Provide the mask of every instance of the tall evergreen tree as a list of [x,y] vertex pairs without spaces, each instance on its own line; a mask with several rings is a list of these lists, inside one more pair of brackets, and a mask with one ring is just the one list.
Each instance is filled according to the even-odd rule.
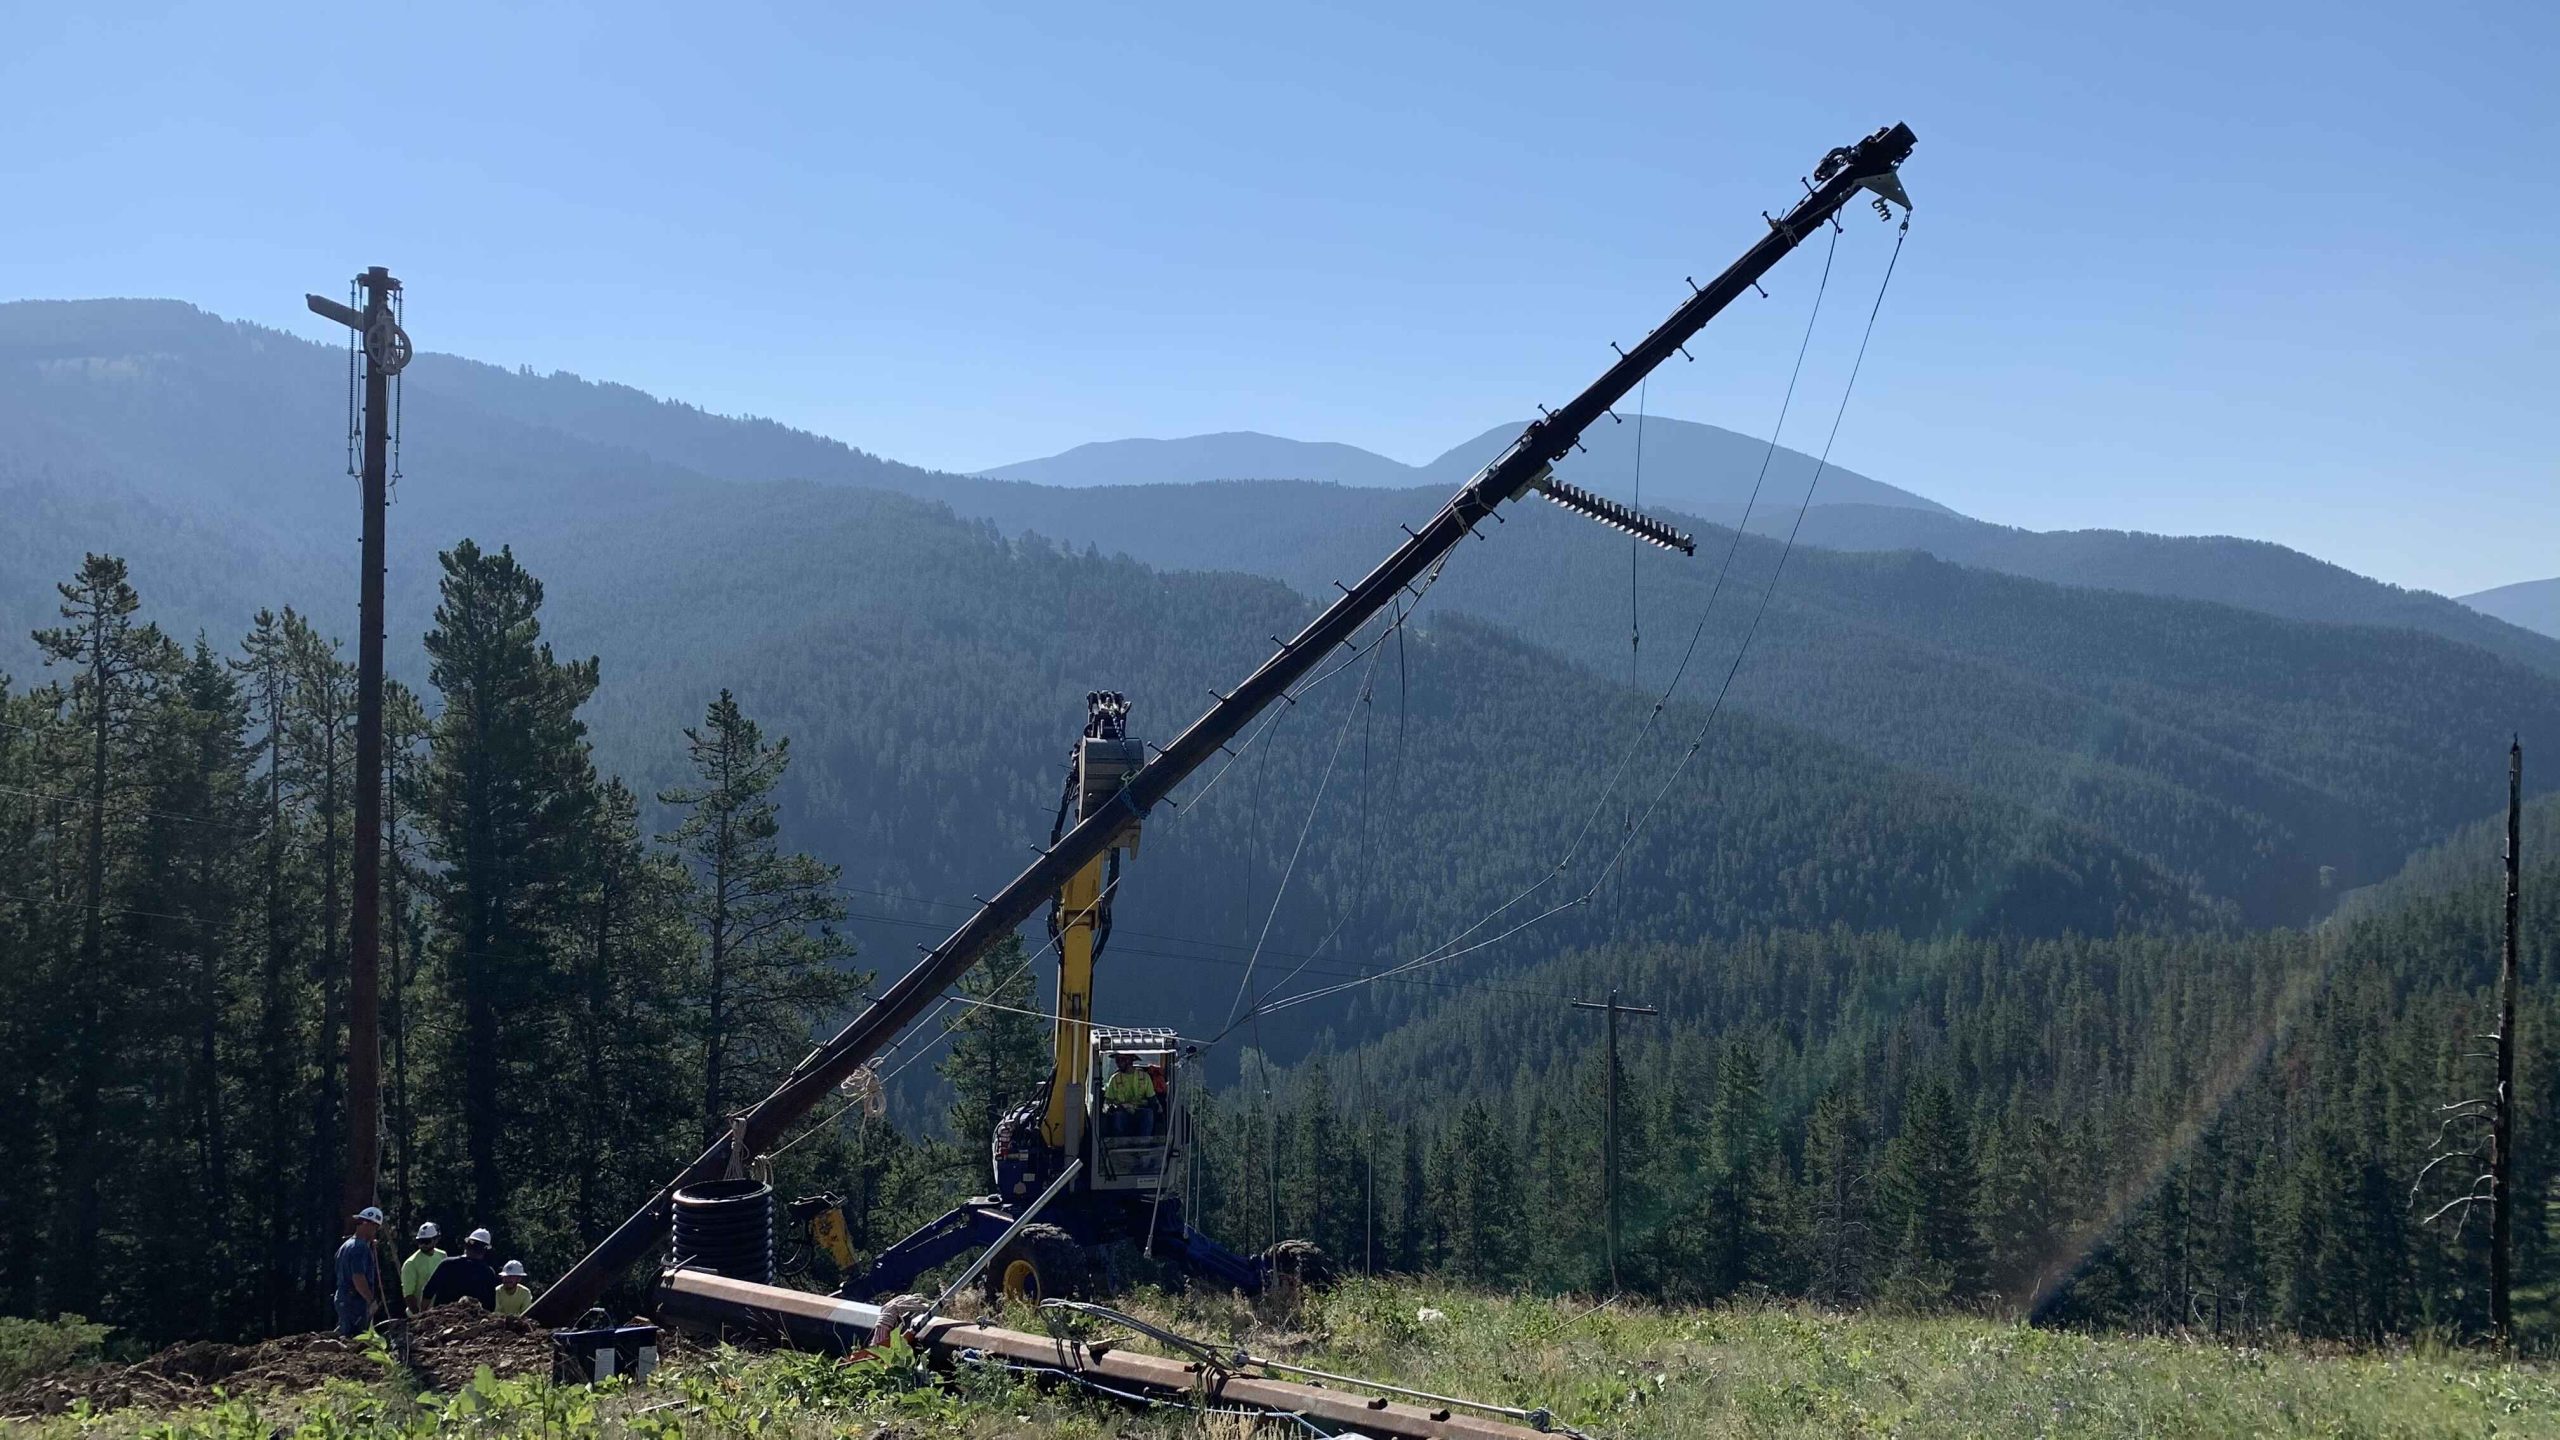
[[141,604],[120,558],[90,554],[75,578],[58,586],[64,625],[33,635],[47,662],[69,670],[70,721],[82,740],[77,772],[80,814],[77,950],[58,967],[50,991],[64,1020],[49,1051],[60,1060],[59,1133],[81,1139],[61,1153],[50,1302],[55,1308],[97,1313],[100,1296],[103,1175],[122,1150],[107,1114],[108,1091],[124,1053],[123,1010],[132,981],[122,948],[111,945],[109,879],[118,858],[109,848],[132,817],[123,813],[151,704],[175,667],[175,649],[154,625],[134,619]]
[[1945,1079],[1930,1075],[1916,1082],[1905,1099],[1902,1128],[1886,1146],[1881,1167],[1877,1210],[1895,1244],[1884,1294],[1899,1303],[1924,1307],[1969,1300],[1981,1292],[1982,1278],[1977,1227],[1972,1208],[1978,1185],[1967,1131]]
[[1816,1300],[1836,1304],[1858,1301],[1871,1293],[1871,1258],[1877,1246],[1871,1219],[1874,1177],[1870,1135],[1864,1111],[1853,1085],[1835,1083],[1816,1101],[1807,1118],[1804,1143],[1807,1293]]
[[546,1156],[556,1187],[569,1198],[565,1214],[549,1217],[563,1247],[590,1247],[617,1223],[628,1195],[645,1192],[685,1160],[686,1137],[674,1122],[689,1105],[691,1052],[684,1042],[691,939],[682,914],[684,876],[672,859],[649,851],[639,826],[637,796],[618,779],[603,785],[592,825],[575,852],[577,888],[568,898],[559,948],[566,971],[571,1067],[559,1144]]
[[703,725],[684,732],[696,781],[661,793],[660,800],[684,812],[669,838],[693,878],[687,909],[700,936],[695,1021],[700,1047],[701,1118],[706,1142],[721,1133],[731,1112],[765,1093],[784,1068],[808,1051],[812,1023],[857,997],[866,979],[839,968],[852,956],[851,943],[832,928],[846,913],[835,887],[841,871],[807,855],[782,851],[776,788],[789,767],[788,738],[769,742],[725,688],[708,707]]
[[294,980],[301,950],[293,917],[296,880],[290,867],[293,845],[287,787],[285,729],[299,702],[281,617],[262,608],[231,665],[246,681],[258,817],[259,948],[250,1089],[255,1098],[257,1169],[247,1178],[249,1199],[260,1219],[263,1329],[281,1328],[293,1293],[297,1192],[286,1169],[296,1130],[289,1112],[301,1089],[302,1057],[298,1047],[300,992]]
[[560,662],[540,636],[541,585],[503,548],[492,555],[467,539],[442,556],[441,600],[426,640],[430,677],[444,704],[432,727],[422,823],[438,873],[434,889],[448,993],[457,1013],[441,1028],[444,1068],[454,1085],[471,1212],[485,1224],[506,1213],[515,1173],[543,1140],[525,1120],[543,1103],[564,997],[563,933],[574,919],[578,850],[594,823],[598,794],[579,711],[599,682],[595,660]]
[[[284,661],[293,675],[293,700],[283,730],[288,769],[303,797],[310,869],[316,872],[319,905],[309,955],[319,1003],[317,1027],[310,1040],[310,1071],[318,1078],[309,1088],[302,1187],[305,1234],[323,1242],[344,1222],[336,1205],[342,1193],[347,1000],[350,963],[347,892],[352,876],[355,674],[334,640],[325,637],[288,607],[283,620]],[[301,1256],[301,1271],[316,1281],[325,1245],[314,1244]]]
[[[248,907],[255,875],[243,861],[243,842],[256,833],[245,740],[247,711],[234,678],[200,635],[185,666],[162,688],[150,719],[127,932],[144,968],[134,1016],[147,1042],[128,1074],[155,1092],[144,1131],[152,1140],[144,1184],[125,1187],[153,1197],[149,1209],[182,1195],[196,1214],[228,1214],[235,1198],[230,1107],[239,1057],[228,1041],[245,971]],[[202,1266],[213,1273],[170,1301],[170,1322],[198,1335],[230,1333],[245,1317],[240,1308],[252,1268],[227,1228],[211,1241],[145,1222],[138,1225],[137,1262],[152,1270]]]

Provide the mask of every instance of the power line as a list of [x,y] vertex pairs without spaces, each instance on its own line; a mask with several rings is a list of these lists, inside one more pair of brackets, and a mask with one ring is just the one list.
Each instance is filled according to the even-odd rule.
[[[1680,661],[1636,734],[1630,738],[1573,838],[1546,873],[1443,942],[1441,948],[1456,945],[1549,884],[1570,866],[1642,746],[1651,736],[1685,677],[1726,582],[1778,447],[1825,297],[1836,254],[1839,230],[1834,226],[1817,290],[1755,483]],[[1533,924],[1564,907],[1554,907],[1531,918]],[[1470,952],[1481,945],[1452,952],[1446,959]]]
[[[1579,894],[1549,907],[1487,939],[1447,953],[1428,952],[1372,977],[1285,997],[1268,1007],[1274,1011],[1319,999],[1431,965],[1445,963],[1503,940],[1564,910],[1587,902],[1623,860],[1672,786],[1703,747],[1706,736],[1722,712],[1735,677],[1766,612],[1785,563],[1796,542],[1820,478],[1826,467],[1870,344],[1883,299],[1889,289],[1908,230],[1907,214],[1901,225],[1863,331],[1855,357],[1824,446],[1780,556],[1763,591],[1758,608],[1744,634],[1716,696],[1686,751],[1665,777],[1644,810],[1590,884]],[[1572,849],[1540,880],[1483,916],[1455,939],[1473,933],[1493,918],[1553,879],[1571,859]],[[1811,323],[1799,352],[1796,369],[1800,372],[1805,346],[1810,344]],[[1738,547],[1741,531],[1738,527],[1727,561],[1728,571],[1733,548]],[[1787,392],[1790,403],[1796,382],[1792,374]],[[1826,289],[1831,262],[1827,253],[1824,278]],[[1573,848],[1578,848],[1583,836],[1577,835]],[[1836,253],[1837,226],[1831,250]],[[1699,628],[1702,632],[1706,619],[1702,613]],[[1663,705],[1658,701],[1655,714],[1659,715]],[[1717,587],[1720,592],[1723,577],[1720,573]],[[1776,434],[1770,443],[1774,454]],[[1690,649],[1694,651],[1696,640],[1694,634]],[[1605,789],[1600,803],[1605,804]]]

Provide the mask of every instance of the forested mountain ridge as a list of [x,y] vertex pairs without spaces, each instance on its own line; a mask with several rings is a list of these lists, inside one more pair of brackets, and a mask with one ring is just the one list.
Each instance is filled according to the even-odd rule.
[[[2498,813],[2466,825],[2446,839],[2412,854],[2400,871],[2383,881],[2345,896],[2330,923],[2337,924],[2411,906],[2427,898],[2478,891],[2485,878],[2500,873],[2506,847],[2506,823],[2503,804]],[[2520,815],[2520,863],[2535,867],[2560,856],[2560,795],[2545,794],[2525,802]],[[2496,896],[2482,896],[2483,903],[2499,903]],[[2536,757],[2527,755],[2528,772]]]
[[[1331,486],[1311,523],[1303,484],[1261,496],[1261,485],[1059,487],[936,472],[877,457],[842,442],[761,419],[726,416],[563,372],[543,376],[428,351],[407,372],[422,423],[440,412],[469,423],[535,463],[594,478],[596,456],[559,453],[564,437],[619,453],[616,465],[724,479],[798,479],[889,488],[950,503],[958,513],[1080,544],[1090,541],[1167,568],[1243,568],[1271,574],[1238,539],[1272,525],[1371,530],[1429,511],[1504,433],[1500,426],[1428,463],[1410,496]],[[41,400],[93,441],[102,425],[126,426],[114,472],[175,494],[218,493],[284,505],[309,492],[310,437],[341,434],[332,377],[343,364],[341,351],[167,301],[0,302],[0,413],[24,433],[43,415],[12,408],[10,399]],[[2157,537],[2101,531],[2034,533],[1972,520],[1875,481],[1876,497],[1850,487],[1863,476],[1826,471],[1803,529],[1806,543],[1840,549],[1923,549],[1955,561],[2056,581],[2214,600],[2298,619],[2420,627],[2560,673],[2560,639],[2489,618],[2441,597],[2381,584],[2277,546],[2225,537]],[[1743,518],[1735,500],[1758,470],[1761,442],[1717,427],[1667,420],[1648,424],[1647,497],[1728,526]],[[1623,497],[1633,470],[1633,424],[1605,427],[1562,470]],[[1810,459],[1781,448],[1751,527],[1789,525]],[[202,404],[170,406],[164,388],[179,370],[212,368]],[[279,441],[241,448],[245,419]],[[71,382],[152,403],[101,402]],[[16,444],[1,459],[45,463]],[[1696,463],[1684,463],[1678,437],[1693,437]],[[1300,587],[1325,588],[1331,568]]]
[[[2000,796],[2063,827],[2095,829],[2257,920],[2301,921],[2336,887],[2366,882],[2484,807],[2466,779],[2473,745],[2515,727],[2534,739],[2560,709],[2550,682],[2426,634],[2279,623],[2247,610],[2028,583],[1953,565],[1796,547],[1732,695],[1735,706]],[[435,549],[464,534],[504,535],[551,577],[565,618],[592,603],[610,672],[637,674],[686,661],[674,638],[716,654],[829,610],[853,555],[815,554],[805,538],[871,514],[920,525],[925,510],[879,506],[849,487],[883,485],[1007,515],[999,525],[1134,554],[1163,570],[1231,569],[1279,576],[1311,596],[1372,563],[1440,495],[1286,483],[1071,490],[921,472],[766,422],[737,422],[566,375],[543,379],[428,354],[406,376],[404,482],[393,513],[392,634],[422,630]],[[334,614],[349,586],[340,351],[158,302],[0,306],[0,497],[39,522],[1,538],[0,665],[26,672],[25,631],[50,619],[50,583],[87,549],[124,548],[173,632],[235,629],[242,613],[283,600]],[[1482,614],[1587,666],[1586,705],[1626,706],[1628,556],[1622,539],[1529,502],[1455,560],[1429,611]],[[1723,534],[1707,530],[1699,557],[1638,556],[1639,688],[1660,688],[1712,594],[1717,596],[1682,694],[1711,697],[1780,557],[1777,545],[1746,537],[1726,577]],[[735,575],[767,574],[755,603],[694,612],[662,605],[655,572],[687,558],[587,568],[592,555],[660,552],[713,515]],[[830,482],[819,487],[744,486],[712,477],[792,469]],[[644,754],[638,719],[599,731],[611,763]],[[913,624],[893,584],[865,624]],[[1255,658],[1244,644],[1199,683],[1222,685]],[[665,615],[660,635],[612,628],[620,613]],[[861,562],[898,576],[904,555]]]
[[[878,889],[945,903],[1016,870],[1056,805],[1055,768],[1096,683],[1133,697],[1133,734],[1168,737],[1311,612],[1309,602],[1270,581],[1171,572],[1004,538],[902,497],[783,485],[742,506],[729,496],[675,502],[654,522],[533,552],[552,578],[559,634],[595,638],[609,665],[594,724],[605,740],[641,731],[703,685],[729,684],[795,745],[793,834]],[[1124,878],[1119,913],[1131,929],[1214,942],[1209,947],[1127,941],[1125,994],[1154,996],[1166,1024],[1221,1016],[1303,825],[1310,829],[1269,946],[1298,960],[1334,935],[1316,969],[1346,969],[1411,954],[1538,877],[1583,822],[1641,717],[1598,682],[1495,630],[1449,617],[1365,658],[1275,717],[1272,734],[1200,801],[1205,774],[1153,821],[1155,841]],[[2057,931],[2206,923],[2217,906],[2100,836],[1755,718],[1726,714],[1627,856],[1615,921],[1644,934],[1735,933],[1772,915],[1858,914],[1890,928]],[[1684,703],[1666,712],[1609,811],[1608,842],[1703,725],[1700,711]],[[749,619],[766,588],[828,599],[802,617]],[[1522,954],[1600,923],[1585,912],[1555,916]],[[919,922],[910,940],[945,910],[884,902],[856,906]],[[733,558],[752,545],[760,560],[746,589]],[[645,595],[622,592],[610,576],[651,574]],[[1515,962],[1507,947],[1478,958],[1496,970]]]

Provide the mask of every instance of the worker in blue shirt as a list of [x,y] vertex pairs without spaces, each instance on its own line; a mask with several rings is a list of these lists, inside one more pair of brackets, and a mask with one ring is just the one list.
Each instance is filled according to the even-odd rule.
[[355,1232],[341,1244],[335,1255],[335,1306],[340,1336],[353,1338],[369,1329],[373,1315],[382,1303],[383,1292],[375,1243],[386,1217],[380,1209],[369,1205],[355,1215]]

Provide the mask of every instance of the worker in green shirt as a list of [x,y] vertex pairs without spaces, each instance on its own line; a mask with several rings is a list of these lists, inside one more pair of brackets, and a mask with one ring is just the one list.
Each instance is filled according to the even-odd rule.
[[1106,1137],[1146,1137],[1152,1133],[1156,1095],[1154,1083],[1149,1075],[1135,1066],[1135,1056],[1127,1051],[1114,1054],[1115,1069],[1103,1087]]
[[509,1260],[500,1271],[500,1283],[495,1293],[495,1313],[500,1316],[520,1316],[528,1311],[535,1295],[525,1283],[526,1270],[520,1260]]
[[401,1266],[400,1277],[401,1293],[411,1309],[416,1308],[430,1278],[447,1257],[447,1253],[435,1246],[441,1231],[432,1220],[420,1224],[416,1233],[417,1246]]

